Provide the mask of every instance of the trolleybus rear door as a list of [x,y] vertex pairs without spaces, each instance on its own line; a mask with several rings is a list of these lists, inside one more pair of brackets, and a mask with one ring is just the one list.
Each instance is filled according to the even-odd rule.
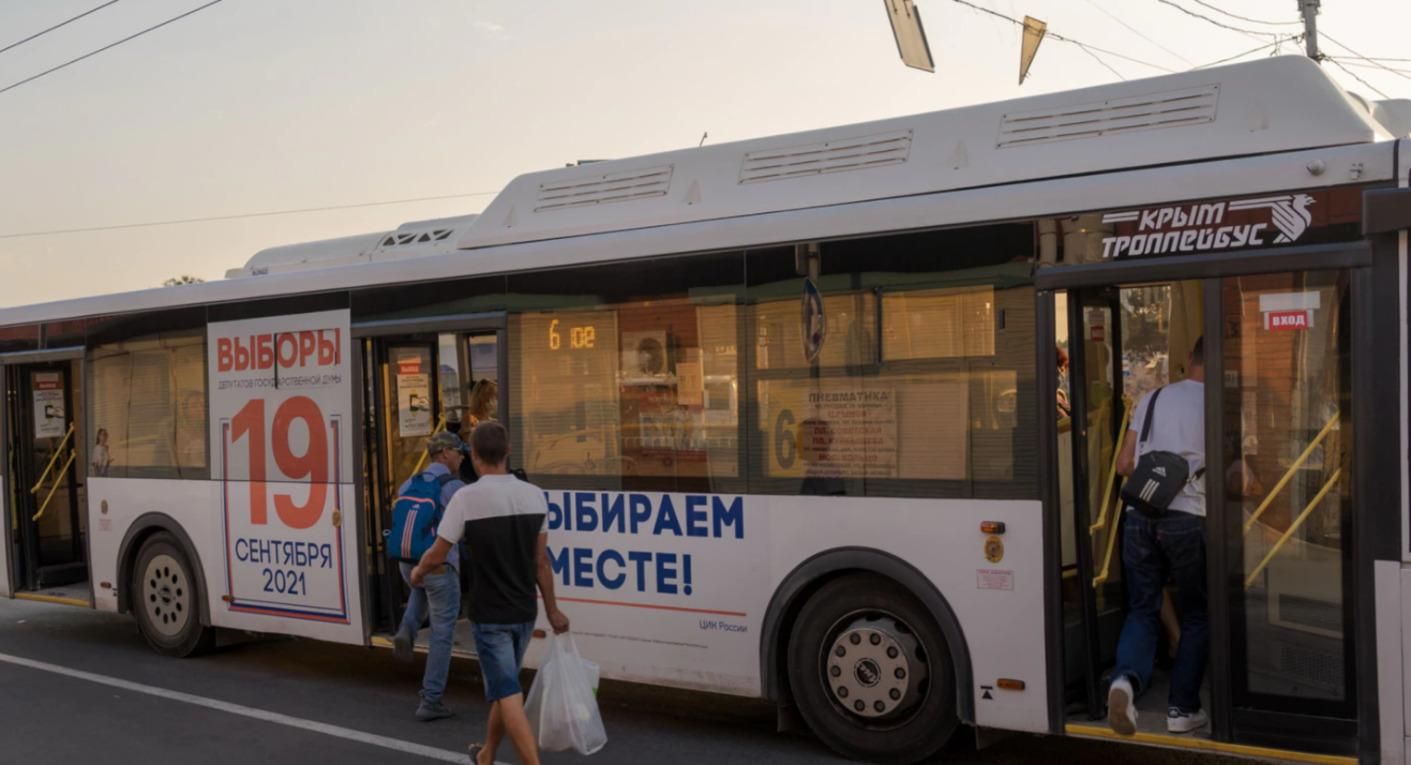
[[[6,410],[13,481],[10,493],[17,590],[37,590],[84,582],[87,578],[85,527],[82,480],[85,463],[85,439],[76,407],[80,400],[77,383],[79,360],[6,365],[6,386],[12,393]],[[80,587],[72,593],[80,599],[87,599],[89,594]]]

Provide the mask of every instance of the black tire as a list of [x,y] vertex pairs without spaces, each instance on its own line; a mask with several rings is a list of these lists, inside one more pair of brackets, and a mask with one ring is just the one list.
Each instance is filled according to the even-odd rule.
[[938,754],[957,728],[955,675],[946,641],[931,614],[910,593],[892,581],[875,575],[851,575],[827,583],[803,605],[788,642],[789,682],[797,709],[818,738],[835,751],[849,758],[875,762],[914,763]]
[[214,645],[214,630],[201,623],[199,605],[203,596],[189,556],[181,544],[171,534],[156,533],[145,541],[138,552],[129,578],[131,589],[131,607],[141,633],[153,650],[166,656],[187,657],[206,651]]

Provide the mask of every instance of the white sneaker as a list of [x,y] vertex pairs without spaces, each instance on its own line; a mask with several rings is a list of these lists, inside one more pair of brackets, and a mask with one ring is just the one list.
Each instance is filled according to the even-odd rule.
[[1108,698],[1108,722],[1113,731],[1124,736],[1131,736],[1135,734],[1137,729],[1137,713],[1134,702],[1134,693],[1129,680],[1125,677],[1119,677],[1111,683]]
[[1203,727],[1209,723],[1208,715],[1202,710],[1197,710],[1193,712],[1184,712],[1178,707],[1173,706],[1168,708],[1167,726],[1169,733],[1187,733]]

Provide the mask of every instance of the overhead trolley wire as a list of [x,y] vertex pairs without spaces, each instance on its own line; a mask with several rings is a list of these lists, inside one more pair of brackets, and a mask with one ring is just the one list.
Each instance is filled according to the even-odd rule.
[[1214,61],[1195,67],[1195,69],[1202,69],[1233,61],[1248,55],[1268,49],[1275,48],[1285,43],[1291,42],[1296,43],[1301,42],[1304,38],[1304,34],[1300,34],[1281,38],[1273,42],[1263,45]]
[[211,222],[343,210],[410,203],[495,195],[499,191],[479,191],[456,194],[442,195],[306,208],[297,208],[189,218],[62,229],[58,229],[0,234],[0,240],[53,235],[107,231]]
[[1354,58],[1345,58],[1338,56],[1339,60],[1342,60],[1345,65],[1355,67],[1377,69],[1384,69],[1393,73],[1406,74],[1411,74],[1411,69],[1406,69],[1391,67],[1387,67],[1375,61],[1365,61]]
[[1176,9],[1187,15],[1204,21],[1218,27],[1250,36],[1260,37],[1264,36],[1277,35],[1272,32],[1264,30],[1253,30],[1234,26],[1223,22],[1201,13],[1189,9],[1171,0],[1156,0],[1160,3]]
[[1226,16],[1245,22],[1259,24],[1274,26],[1302,26],[1302,21],[1269,21],[1261,20],[1235,14],[1203,0],[1191,0],[1192,2]]
[[[1175,73],[1173,69],[1085,43],[1049,30],[1045,36],[1083,48],[1090,55],[1101,53],[1120,59],[1169,73]],[[1023,22],[1015,18],[975,4],[966,0],[954,0],[952,1],[980,12],[1008,21],[1013,24],[1023,27]]]
[[119,0],[110,0],[93,8],[33,34],[27,37],[0,49],[0,53],[6,52],[22,45],[89,15],[95,12],[119,2]]
[[34,75],[11,84],[0,89],[0,94],[4,93],[53,73],[118,46],[194,14],[221,2],[223,0],[210,0],[210,2],[149,27],[102,47],[84,54]]
[[1386,99],[1390,100],[1391,97],[1371,84],[1346,66],[1337,59],[1329,56],[1324,56],[1324,59],[1330,62],[1361,83],[1374,92]]
[[1109,11],[1094,0],[1087,0],[1088,4],[1096,9],[1136,35],[1176,58],[1189,65],[1194,66],[1194,62],[1187,59],[1179,53],[1167,47],[1144,33],[1138,28],[1131,25],[1115,14]]
[[1396,69],[1386,66],[1375,59],[1364,56],[1340,41],[1323,32],[1323,36],[1336,45],[1351,54],[1353,58],[1363,61],[1369,62],[1378,68],[1397,75],[1406,79],[1411,80],[1411,76],[1408,76]]

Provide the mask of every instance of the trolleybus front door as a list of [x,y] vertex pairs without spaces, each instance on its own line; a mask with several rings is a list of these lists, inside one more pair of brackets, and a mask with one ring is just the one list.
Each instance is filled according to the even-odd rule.
[[[1056,373],[1059,410],[1053,461],[1057,508],[1051,510],[1063,532],[1056,575],[1061,583],[1062,666],[1070,733],[1105,733],[1104,704],[1127,594],[1122,575],[1124,515],[1114,463],[1123,439],[1140,428],[1129,411],[1156,387],[1187,377],[1186,358],[1197,337],[1205,336],[1205,491],[1209,662],[1201,698],[1213,724],[1172,744],[1191,738],[1310,752],[1350,754],[1356,750],[1358,713],[1354,632],[1373,615],[1357,616],[1353,538],[1357,519],[1353,441],[1353,337],[1359,330],[1352,309],[1362,268],[1335,268],[1279,273],[1273,259],[1267,269],[1241,264],[1226,276],[1205,266],[1197,279],[1118,284],[1096,282],[1053,291],[1054,333],[1055,356],[1069,359],[1067,383]],[[1160,659],[1149,689],[1139,700],[1139,731],[1164,737],[1169,671]]]

